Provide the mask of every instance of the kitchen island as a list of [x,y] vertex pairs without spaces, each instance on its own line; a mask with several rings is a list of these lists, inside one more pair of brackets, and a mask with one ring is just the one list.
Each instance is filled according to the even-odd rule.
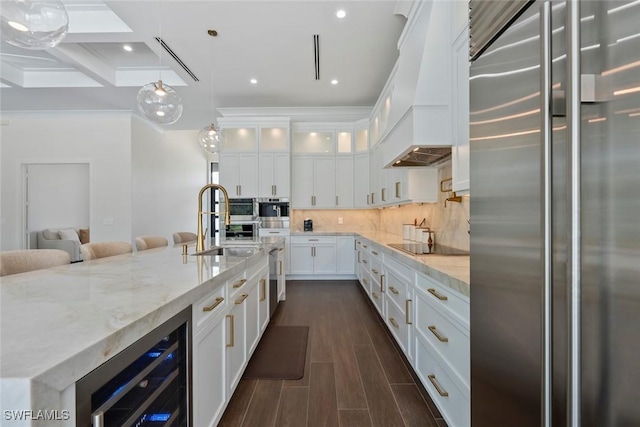
[[[0,357],[2,425],[64,426],[74,424],[75,382],[181,311],[225,285],[227,281],[267,258],[270,249],[284,246],[283,238],[263,240],[261,247],[248,256],[183,256],[181,246],[155,249],[0,278]],[[54,411],[55,420],[32,419],[43,413],[37,411]],[[23,421],[17,421],[15,414],[7,411],[31,411]]]

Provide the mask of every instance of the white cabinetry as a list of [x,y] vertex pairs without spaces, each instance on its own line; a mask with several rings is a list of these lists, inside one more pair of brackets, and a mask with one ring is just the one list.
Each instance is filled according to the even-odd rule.
[[337,248],[336,247],[336,236],[316,236],[312,237],[300,236],[291,236],[291,274],[296,275],[335,275],[337,270],[336,261]]
[[368,153],[363,153],[354,155],[354,208],[364,208],[369,207],[370,194],[369,187],[369,159],[370,157]]
[[455,101],[453,104],[453,126],[452,133],[453,137],[452,160],[452,191],[462,191],[469,190],[470,186],[469,175],[469,76],[468,39],[469,33],[467,25],[463,30],[453,45],[453,74],[454,78],[452,87],[453,91],[452,97]]
[[290,197],[290,155],[287,153],[261,153],[259,160],[259,197]]
[[284,254],[280,256],[282,261],[285,275],[290,273],[290,256],[291,252],[290,243],[290,231],[287,227],[286,229],[280,228],[260,228],[259,231],[259,237],[282,237],[285,239],[285,243]]
[[336,196],[335,185],[336,179],[335,156],[311,156],[303,155],[301,156],[294,156],[292,162],[292,207],[296,209],[328,209],[336,207]]
[[336,199],[335,208],[354,208],[354,161],[353,156],[349,155],[347,156],[339,156],[335,158],[336,181]]
[[219,157],[219,163],[220,183],[228,192],[230,198],[249,198],[258,197],[258,158],[257,154],[241,153],[221,153]]
[[354,236],[336,236],[337,248],[337,257],[336,274],[355,274],[355,267]]

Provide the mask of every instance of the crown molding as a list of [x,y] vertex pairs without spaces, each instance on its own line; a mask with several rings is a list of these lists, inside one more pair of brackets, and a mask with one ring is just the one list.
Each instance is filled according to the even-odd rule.
[[245,118],[268,117],[272,119],[279,118],[288,118],[293,122],[351,122],[360,120],[369,117],[373,107],[301,107],[297,108],[281,107],[247,108],[218,108],[217,111],[225,118],[238,117]]

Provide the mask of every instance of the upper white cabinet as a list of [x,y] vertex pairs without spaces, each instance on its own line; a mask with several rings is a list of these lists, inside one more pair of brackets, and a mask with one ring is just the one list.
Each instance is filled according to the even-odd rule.
[[354,208],[365,208],[370,206],[369,168],[370,156],[368,152],[367,152],[354,155],[354,180],[353,184],[354,200]]
[[293,154],[334,154],[336,150],[335,147],[336,136],[335,130],[300,130],[294,129],[292,132],[292,150]]
[[257,126],[242,126],[240,127],[224,127],[222,130],[221,142],[222,140],[222,151],[226,153],[235,152],[249,152],[254,153],[258,151]]
[[468,41],[469,32],[468,27],[464,27],[463,31],[456,40],[453,46],[453,67],[454,81],[452,87],[453,92],[452,96],[455,101],[452,111],[453,115],[453,126],[452,133],[453,137],[452,160],[452,179],[453,191],[465,191],[470,189],[469,167],[469,74]]
[[219,167],[220,183],[228,192],[230,198],[251,198],[258,197],[258,155],[247,153],[225,153],[220,153],[219,160]]
[[335,156],[293,156],[292,163],[292,175],[293,179],[292,188],[292,202],[293,208],[300,209],[312,209],[316,208],[329,209],[336,207],[336,196],[335,185],[336,179]]
[[290,197],[290,155],[286,152],[284,153],[261,153],[259,160],[259,197]]
[[335,158],[336,181],[336,196],[335,207],[340,208],[354,208],[354,160],[353,156],[339,156]]

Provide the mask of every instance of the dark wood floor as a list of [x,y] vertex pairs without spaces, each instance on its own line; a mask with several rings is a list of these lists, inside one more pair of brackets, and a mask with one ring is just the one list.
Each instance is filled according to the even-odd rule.
[[288,281],[287,286],[287,301],[281,303],[271,321],[273,325],[310,325],[309,339],[304,377],[299,380],[241,380],[220,423],[221,426],[296,426],[339,426],[348,427],[371,426],[425,426],[442,427],[446,424],[439,413],[390,338],[375,309],[371,307],[356,281]]

